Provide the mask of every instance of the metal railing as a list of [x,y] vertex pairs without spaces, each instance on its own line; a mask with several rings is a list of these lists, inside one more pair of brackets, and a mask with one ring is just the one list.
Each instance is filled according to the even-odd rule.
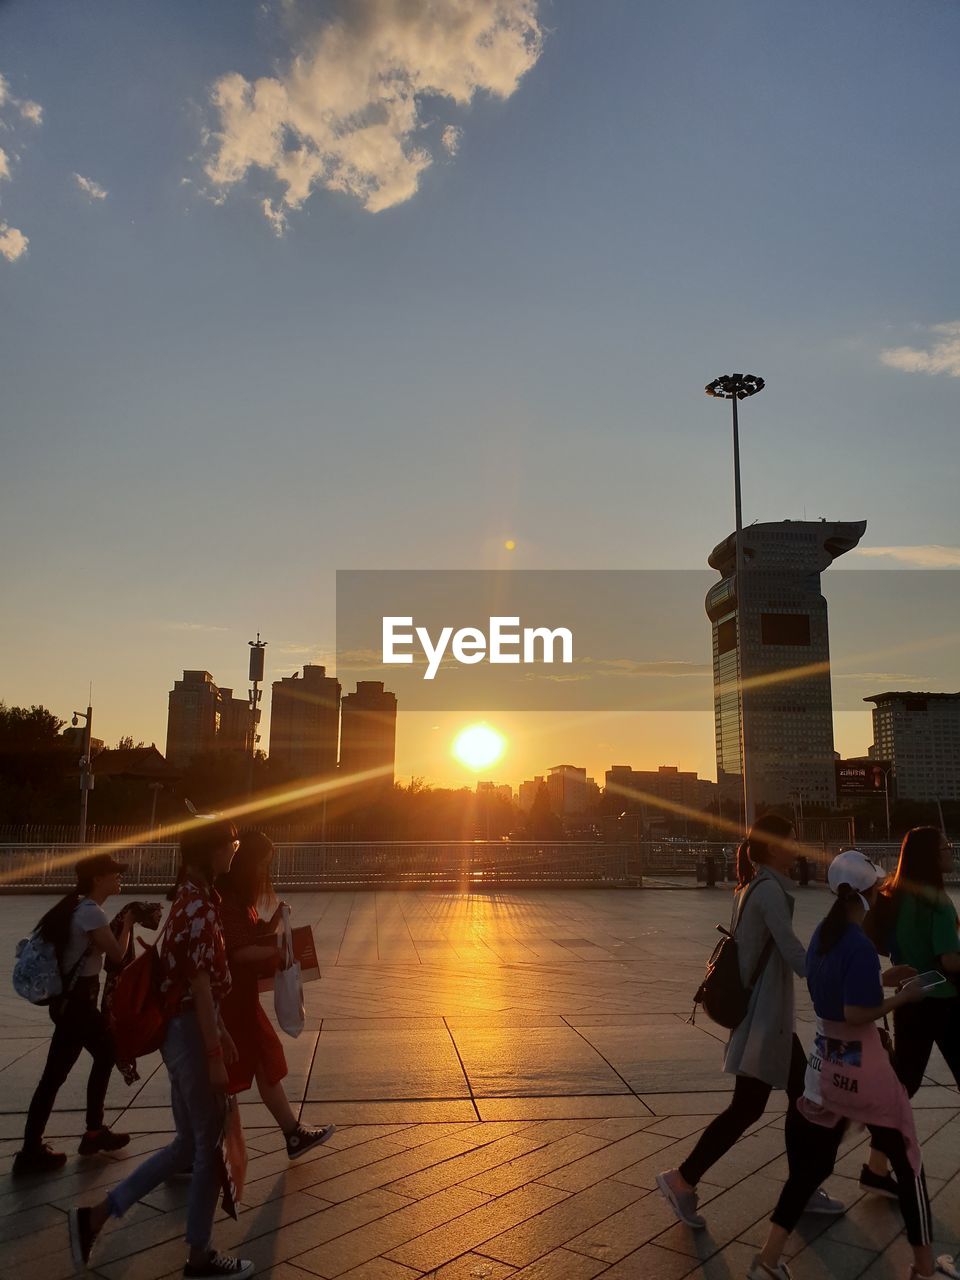
[[[329,889],[435,886],[465,890],[501,886],[635,887],[660,880],[711,883],[729,881],[735,877],[735,844],[681,841],[600,843],[595,841],[345,842],[278,842],[274,867],[274,885],[283,892]],[[0,892],[64,892],[74,884],[73,864],[91,847],[73,843],[15,844],[0,844]],[[178,863],[177,844],[133,844],[115,855],[130,866],[123,883],[127,891],[167,889],[174,881]],[[824,880],[826,863],[840,849],[826,846],[812,852],[805,869],[795,872],[800,882]],[[887,871],[895,868],[899,847],[893,844],[860,846]],[[960,883],[956,868],[947,881],[952,885]]]

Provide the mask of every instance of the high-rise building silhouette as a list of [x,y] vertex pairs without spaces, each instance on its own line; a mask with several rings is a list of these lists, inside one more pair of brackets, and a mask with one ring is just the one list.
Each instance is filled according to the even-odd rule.
[[383,770],[382,775],[371,783],[374,788],[388,788],[393,786],[395,769],[397,700],[395,694],[385,690],[382,682],[362,681],[357,683],[356,692],[343,695],[341,708],[340,770],[342,774],[353,775],[375,770]]
[[333,774],[337,765],[340,721],[341,687],[337,679],[326,675],[325,667],[307,664],[303,668],[303,676],[296,674],[272,683],[270,743],[270,760],[284,767],[297,777],[313,777]]
[[182,679],[177,680],[169,694],[166,757],[169,764],[176,767],[185,766],[199,755],[218,750],[251,751],[254,723],[248,701],[233,697],[232,689],[220,689],[206,670],[184,670]]
[[725,815],[733,817],[742,792],[742,772],[738,672],[743,671],[747,682],[746,747],[749,760],[756,809],[797,800],[818,805],[834,805],[836,796],[827,606],[820,589],[820,575],[836,558],[858,545],[867,523],[819,521],[760,522],[743,530],[746,608],[738,607],[735,534],[729,537],[712,551],[708,563],[722,575],[706,597],[706,611],[712,623],[715,720],[718,778]]
[[960,800],[960,693],[887,692],[869,697],[864,700],[875,704],[872,712],[874,740],[870,753],[871,758],[890,762],[897,798],[922,801],[939,800]]

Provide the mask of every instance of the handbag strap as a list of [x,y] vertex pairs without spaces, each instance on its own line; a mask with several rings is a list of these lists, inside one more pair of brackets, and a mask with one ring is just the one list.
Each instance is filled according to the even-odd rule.
[[294,961],[294,955],[292,933],[289,918],[289,910],[285,905],[281,912],[281,916],[283,927],[285,968],[291,967]]

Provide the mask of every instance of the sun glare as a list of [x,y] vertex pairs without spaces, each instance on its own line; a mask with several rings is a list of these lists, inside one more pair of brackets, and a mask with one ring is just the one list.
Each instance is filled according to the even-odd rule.
[[482,770],[495,763],[502,757],[506,748],[506,739],[496,730],[483,722],[466,727],[458,734],[452,745],[452,754],[461,763],[472,770]]

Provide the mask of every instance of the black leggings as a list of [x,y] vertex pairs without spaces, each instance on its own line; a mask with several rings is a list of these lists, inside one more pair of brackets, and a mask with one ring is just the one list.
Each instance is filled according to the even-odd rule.
[[[762,1117],[768,1102],[773,1086],[749,1076],[737,1075],[731,1104],[706,1127],[689,1156],[679,1167],[679,1172],[690,1186],[696,1186],[707,1170],[734,1146],[748,1128]],[[807,1059],[799,1038],[794,1034],[787,1090],[791,1113],[797,1099],[803,1094]]]
[[920,1088],[935,1043],[939,1048],[956,1082],[960,1087],[960,997],[946,998],[931,997],[917,1003],[901,1006],[894,1011],[894,1030],[896,1065],[897,1073],[911,1098]]
[[[786,1120],[785,1135],[790,1174],[771,1218],[772,1223],[789,1232],[793,1232],[812,1194],[833,1173],[839,1147],[847,1126],[845,1119],[832,1128],[811,1123],[795,1107],[791,1107]],[[904,1136],[899,1130],[868,1125],[872,1147],[888,1157],[897,1182],[901,1210],[910,1244],[916,1247],[931,1244],[931,1212],[923,1168],[915,1175],[908,1158]]]
[[49,1011],[54,1028],[45,1066],[29,1107],[24,1136],[24,1150],[35,1150],[42,1146],[44,1131],[54,1107],[57,1095],[85,1048],[93,1060],[88,1080],[86,1100],[86,1125],[88,1130],[100,1129],[103,1124],[105,1098],[111,1072],[115,1063],[114,1045],[106,1020],[97,1007],[99,978],[79,978],[64,1004],[51,1006]]

